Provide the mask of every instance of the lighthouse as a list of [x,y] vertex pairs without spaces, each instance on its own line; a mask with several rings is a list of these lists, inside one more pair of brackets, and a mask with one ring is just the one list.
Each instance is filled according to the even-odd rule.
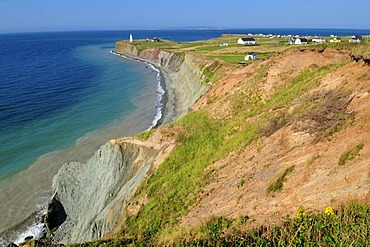
[[131,44],[133,41],[133,37],[131,33],[130,32],[129,41]]

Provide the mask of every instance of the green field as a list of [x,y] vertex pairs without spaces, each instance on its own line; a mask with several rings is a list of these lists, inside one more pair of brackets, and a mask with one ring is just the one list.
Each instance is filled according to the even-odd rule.
[[[156,48],[171,51],[192,53],[204,55],[211,58],[216,58],[221,60],[230,65],[237,65],[244,61],[246,64],[253,62],[244,60],[245,55],[250,52],[258,52],[257,60],[262,60],[267,58],[272,54],[283,51],[292,47],[340,47],[347,48],[349,47],[354,50],[360,50],[360,54],[369,53],[369,49],[365,49],[360,48],[362,45],[348,43],[350,36],[342,37],[342,43],[329,43],[330,37],[320,37],[325,38],[328,42],[319,44],[311,41],[312,37],[308,38],[310,44],[302,45],[288,45],[289,37],[265,37],[253,36],[259,45],[255,46],[246,46],[237,44],[237,40],[242,37],[246,37],[246,35],[240,34],[230,34],[228,35],[223,35],[218,38],[204,41],[188,42],[174,42],[166,40],[162,40],[161,42],[152,42],[149,40],[136,40],[133,44],[137,47],[140,52],[146,49]],[[369,38],[365,37],[365,43],[368,43]],[[227,42],[228,46],[220,46],[220,45]]]

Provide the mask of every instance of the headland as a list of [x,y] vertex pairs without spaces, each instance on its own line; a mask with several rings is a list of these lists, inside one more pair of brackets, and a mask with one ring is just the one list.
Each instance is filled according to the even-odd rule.
[[[354,212],[365,228],[368,223],[361,220],[369,216],[369,176],[370,130],[368,125],[370,113],[369,103],[368,44],[301,44],[292,47],[285,43],[284,37],[259,39],[259,45],[247,46],[237,45],[238,35],[226,35],[219,39],[181,44],[165,41],[157,43],[143,40],[135,43],[117,42],[115,52],[149,62],[161,68],[169,93],[169,106],[163,122],[168,124],[133,137],[113,139],[103,146],[84,164],[73,162],[65,164],[53,179],[53,198],[46,217],[47,228],[54,242],[67,244],[98,240],[94,244],[105,243],[166,245],[193,244],[225,244],[229,241],[242,243],[251,233],[258,235],[254,240],[276,241],[270,234],[282,224],[282,216],[293,228],[299,222],[304,223],[307,215],[316,215],[325,210],[326,217],[345,218]],[[334,236],[349,244],[354,239],[346,238],[346,226],[340,226],[343,232]],[[366,235],[359,229],[355,242],[366,243]],[[251,61],[243,58],[251,52],[259,53],[258,59]],[[326,243],[324,238],[314,235],[314,243]],[[299,244],[294,236],[283,241]],[[327,236],[332,236],[330,232],[321,232]]]

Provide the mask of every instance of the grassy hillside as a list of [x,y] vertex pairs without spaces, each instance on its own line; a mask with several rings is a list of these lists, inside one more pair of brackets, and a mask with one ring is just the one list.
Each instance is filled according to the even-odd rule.
[[[123,213],[122,224],[109,236],[110,240],[102,240],[74,246],[161,246],[165,245],[190,246],[366,246],[370,238],[370,198],[369,194],[370,134],[370,107],[369,103],[370,83],[369,67],[361,61],[353,62],[350,57],[350,53],[359,52],[365,55],[363,46],[344,44],[307,45],[296,48],[289,48],[283,39],[259,39],[261,46],[247,47],[236,45],[237,36],[226,36],[216,40],[186,43],[135,41],[139,49],[158,48],[180,52],[192,52],[223,60],[223,70],[216,75],[208,73],[214,87],[198,101],[191,112],[168,126],[140,134],[141,139],[150,140],[156,130],[176,139],[177,147],[140,187]],[[267,55],[253,64],[236,66],[240,56],[251,50]],[[233,45],[226,47],[218,46],[224,41]]]

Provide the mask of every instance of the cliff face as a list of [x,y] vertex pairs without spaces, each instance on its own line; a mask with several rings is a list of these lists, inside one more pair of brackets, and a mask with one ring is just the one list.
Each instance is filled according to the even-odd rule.
[[206,68],[211,66],[215,61],[204,59],[206,58],[191,54],[180,54],[158,49],[149,49],[139,52],[135,46],[124,42],[117,42],[115,52],[128,56],[140,59],[151,63],[160,68],[164,77],[169,85],[167,85],[167,91],[171,92],[174,98],[169,98],[169,104],[167,108],[171,108],[171,105],[175,105],[174,113],[172,119],[165,120],[166,123],[185,114],[188,110],[204,93],[210,89],[210,86],[204,82],[206,81],[206,76],[203,72]]
[[52,235],[54,240],[59,243],[74,243],[89,241],[103,236],[114,227],[126,206],[127,201],[154,165],[164,156],[172,150],[173,146],[170,142],[163,141],[153,142],[144,142],[131,138],[114,139],[107,143],[98,150],[93,157],[88,160],[86,164],[74,162],[65,164],[59,171],[53,180],[53,187],[54,195],[52,201],[49,205],[48,212],[46,216],[46,222],[48,230]]
[[174,72],[178,71],[183,62],[181,54],[166,51],[158,49],[147,49],[140,52],[138,50],[135,46],[128,43],[122,42],[117,42],[116,45],[115,52],[126,55],[132,57],[138,58],[152,63],[159,67],[163,68],[169,71]]

